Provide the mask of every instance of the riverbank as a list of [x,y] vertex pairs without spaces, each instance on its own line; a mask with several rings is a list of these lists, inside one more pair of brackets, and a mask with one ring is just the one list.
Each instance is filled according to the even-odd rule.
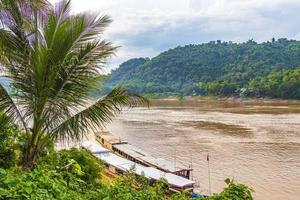
[[236,97],[229,97],[209,96],[185,96],[181,97],[177,96],[166,96],[168,97],[149,98],[152,102],[159,101],[175,101],[179,102],[192,101],[220,101],[235,102],[239,103],[258,104],[256,103],[265,104],[299,104],[300,106],[300,100],[290,99],[282,99],[262,98],[252,98],[244,97],[246,98]]
[[158,99],[150,99],[150,106],[155,107],[190,107],[201,108],[202,111],[215,111],[232,113],[249,114],[253,113],[270,114],[300,113],[300,101],[298,100],[269,99],[265,98],[230,98],[218,97],[196,96],[188,96],[181,99],[174,97],[170,97]]

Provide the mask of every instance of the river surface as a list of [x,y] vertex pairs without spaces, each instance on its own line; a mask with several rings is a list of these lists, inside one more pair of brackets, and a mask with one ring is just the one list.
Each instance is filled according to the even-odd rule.
[[203,193],[209,193],[209,183],[207,153],[209,153],[209,161],[212,192],[220,192],[225,185],[224,179],[233,177],[236,181],[247,184],[255,190],[254,199],[291,200],[300,200],[300,103],[295,101],[250,101],[199,99],[192,98],[181,102],[174,99],[152,101],[150,108],[136,108],[125,111],[106,128],[112,133],[125,139],[130,143],[158,157],[162,157],[175,162],[180,162],[193,166],[193,179],[197,184],[197,190]]

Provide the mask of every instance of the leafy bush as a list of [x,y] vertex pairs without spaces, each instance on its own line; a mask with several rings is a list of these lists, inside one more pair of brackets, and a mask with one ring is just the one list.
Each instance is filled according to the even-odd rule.
[[[60,175],[55,172],[46,170],[36,169],[28,173],[23,173],[16,171],[10,170],[4,171],[6,170],[0,170],[0,199],[42,199],[70,199],[74,197],[72,190],[68,190],[67,184],[63,179],[59,178]],[[74,199],[79,199],[78,197]]]
[[103,166],[102,162],[94,157],[88,152],[84,150],[80,150],[73,148],[69,150],[62,150],[58,152],[54,151],[47,156],[41,159],[37,167],[51,170],[55,170],[64,176],[65,179],[68,179],[75,175],[85,181],[89,183],[93,183],[97,182],[101,175],[101,172],[104,166]]
[[0,170],[0,199],[60,199],[64,200],[95,199],[98,195],[97,189],[101,188],[100,175],[103,166],[100,161],[95,158],[90,154],[88,152],[75,149],[65,150],[57,152],[53,152],[42,159],[34,170],[27,172],[18,171],[17,169]]
[[[157,200],[161,200],[165,199],[166,186],[166,182],[162,180],[161,182],[157,182],[152,186],[151,187],[149,183],[144,177],[136,179],[135,175],[131,172],[129,173],[117,178],[114,182],[109,188],[109,190],[107,193],[106,199],[111,200],[117,199],[120,200],[130,200],[137,199],[150,200],[154,199]],[[140,186],[142,187],[137,187]]]
[[252,194],[250,194],[254,191],[252,189],[245,185],[236,183],[234,180],[226,179],[225,182],[227,185],[227,187],[219,194],[215,194],[211,196],[206,198],[202,198],[202,199],[209,200],[253,200]]
[[11,121],[10,120],[7,116],[0,112],[0,167],[5,168],[9,168],[17,165],[19,162],[22,156],[22,152],[24,147],[24,139],[22,136],[21,132],[17,130],[16,126],[12,125]]

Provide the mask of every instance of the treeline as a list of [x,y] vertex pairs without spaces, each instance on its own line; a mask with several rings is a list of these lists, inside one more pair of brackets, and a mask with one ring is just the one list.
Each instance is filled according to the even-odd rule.
[[238,83],[227,81],[218,81],[206,83],[202,82],[198,83],[197,93],[205,95],[215,95],[228,96],[232,95],[246,97],[266,97],[275,98],[300,99],[300,68],[295,68],[297,69],[283,71],[273,72],[266,76],[258,76],[251,80],[242,88]]
[[300,99],[300,68],[295,69],[282,72],[274,72],[269,75],[266,77],[258,77],[250,81],[249,83],[246,91],[248,96],[265,96],[277,98],[281,98]]
[[127,87],[132,91],[145,94],[159,94],[164,95],[168,94],[189,95],[209,95],[263,97],[300,99],[299,94],[300,41],[290,40],[283,38],[262,43],[258,43],[252,40],[242,43],[237,43],[216,41],[198,45],[189,45],[168,50],[151,59],[147,58],[140,58],[132,59],[120,65],[120,67],[113,71],[108,82],[108,90],[116,85],[121,84]]

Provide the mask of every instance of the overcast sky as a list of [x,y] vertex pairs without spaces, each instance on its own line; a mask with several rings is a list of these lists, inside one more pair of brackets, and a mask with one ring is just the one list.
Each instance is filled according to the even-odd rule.
[[[112,58],[110,66],[114,69],[120,63],[134,57],[152,57],[167,49],[175,47],[179,45],[196,44],[216,40],[241,42],[253,39],[259,42],[269,40],[273,37],[278,38],[285,37],[291,39],[300,39],[300,0],[73,0],[73,12],[90,11],[96,11],[100,13],[110,15],[114,21],[107,30],[105,36],[109,40],[122,47],[117,53],[116,57]],[[57,0],[49,0],[52,2],[57,2]]]

